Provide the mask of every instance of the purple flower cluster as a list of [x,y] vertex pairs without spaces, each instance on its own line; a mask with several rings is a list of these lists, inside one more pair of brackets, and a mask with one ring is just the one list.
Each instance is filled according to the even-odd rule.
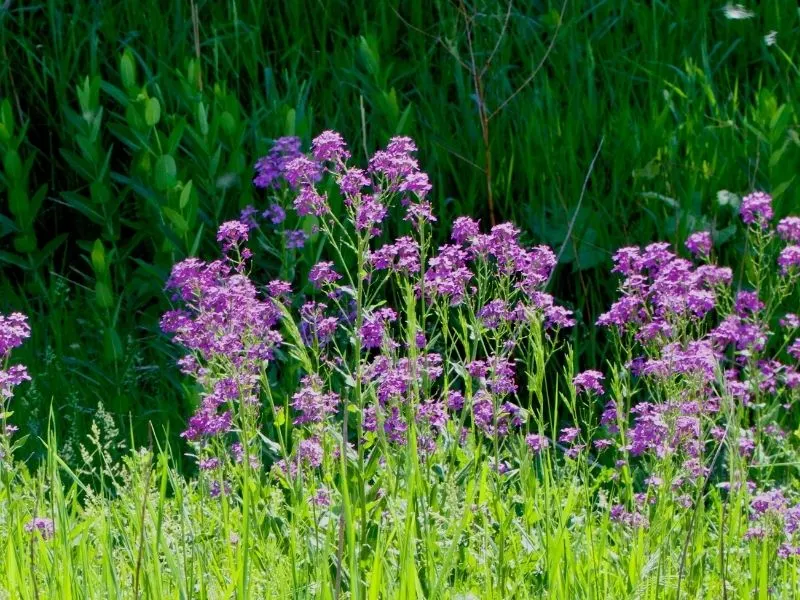
[[28,533],[38,532],[45,540],[52,538],[55,532],[55,529],[53,520],[49,518],[40,517],[36,517],[25,523],[24,530]]
[[331,392],[324,392],[321,377],[312,374],[304,377],[301,383],[302,386],[298,392],[292,396],[292,408],[299,414],[294,421],[295,424],[314,423],[320,423],[336,411],[339,404],[339,396]]
[[766,193],[757,191],[743,197],[740,208],[740,214],[744,223],[748,225],[757,225],[765,229],[773,216],[772,197]]
[[707,257],[710,253],[712,246],[712,240],[710,232],[697,232],[692,234],[687,238],[686,247],[693,255],[702,258]]
[[[5,412],[7,408],[7,402],[14,396],[14,389],[22,383],[31,379],[25,366],[21,365],[13,365],[7,366],[12,350],[22,345],[25,339],[30,338],[31,330],[26,316],[20,313],[13,313],[7,316],[0,315],[0,412]],[[6,422],[4,418],[0,423],[0,435],[9,436],[17,431],[17,427]]]
[[293,160],[301,155],[301,140],[296,137],[283,137],[276,140],[268,154],[257,161],[255,165],[256,175],[252,183],[258,188],[280,188],[281,181],[285,176],[288,164]]
[[576,375],[573,379],[573,385],[575,386],[576,392],[580,393],[584,391],[593,392],[599,395],[604,394],[604,389],[602,383],[604,376],[601,372],[594,370],[588,370]]
[[[208,264],[192,257],[174,265],[166,288],[173,291],[173,300],[181,302],[185,308],[168,311],[161,319],[162,330],[173,335],[175,342],[185,347],[191,353],[180,362],[183,372],[193,375],[208,390],[198,411],[190,421],[184,436],[192,440],[218,435],[230,429],[232,421],[231,405],[251,400],[255,392],[254,378],[265,361],[272,360],[275,348],[281,344],[282,338],[276,328],[282,313],[274,300],[260,298],[255,287],[248,277],[226,262],[217,260]],[[222,239],[233,240],[242,234],[240,229],[231,226],[219,234]],[[220,365],[227,365],[228,375],[221,378],[218,374]]]

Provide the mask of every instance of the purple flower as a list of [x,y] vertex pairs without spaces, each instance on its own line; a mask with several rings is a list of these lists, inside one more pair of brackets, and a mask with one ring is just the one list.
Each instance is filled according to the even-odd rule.
[[395,244],[388,244],[377,250],[370,253],[368,259],[373,268],[380,270],[389,269],[393,271],[406,274],[417,273],[420,268],[419,245],[411,238],[406,236],[397,239]]
[[319,217],[329,213],[329,208],[326,194],[321,194],[311,185],[303,185],[299,191],[293,202],[294,208],[299,216],[315,215]]
[[274,298],[286,298],[291,295],[291,284],[288,282],[280,280],[272,280],[267,286],[267,290],[269,295]]
[[262,216],[264,218],[270,220],[272,224],[277,225],[283,222],[286,217],[286,213],[284,209],[278,204],[272,203],[268,208],[263,211]]
[[748,225],[757,224],[764,229],[768,221],[772,219],[773,215],[772,202],[772,197],[767,193],[756,191],[744,197],[740,207],[740,212],[743,222]]
[[487,329],[494,329],[498,327],[500,323],[508,319],[510,315],[507,309],[505,301],[501,299],[495,299],[484,306],[478,311],[477,315]]
[[217,469],[220,467],[221,463],[220,459],[215,457],[211,457],[209,458],[201,459],[198,464],[198,466],[201,470],[208,471]]
[[330,506],[330,493],[328,489],[320,486],[317,490],[311,501],[315,506],[324,508]]
[[396,312],[390,308],[383,308],[370,315],[366,316],[360,332],[363,347],[367,349],[380,348],[384,346],[385,342],[389,339],[387,330],[388,324],[396,320],[397,316]]
[[785,275],[789,274],[794,269],[800,268],[800,245],[793,245],[785,247],[780,253],[777,262],[781,269],[781,273]]
[[356,208],[355,227],[360,231],[368,230],[377,235],[381,231],[375,227],[384,220],[388,211],[387,207],[380,202],[379,196],[376,195],[372,196],[365,196]]
[[301,321],[300,328],[301,337],[304,343],[311,345],[315,342],[323,346],[327,345],[331,340],[340,321],[335,317],[326,316],[325,312],[326,306],[321,303],[311,301],[303,304],[300,310]]
[[755,314],[764,309],[765,305],[759,299],[757,293],[748,291],[741,291],[736,295],[735,308],[736,314],[743,318],[749,315]]
[[239,221],[245,224],[248,229],[255,229],[258,225],[255,219],[255,216],[257,213],[256,209],[251,205],[247,205],[240,213]]
[[287,164],[292,160],[301,155],[300,148],[301,142],[299,138],[295,137],[285,137],[277,139],[267,155],[258,160],[255,166],[257,174],[253,181],[254,185],[258,188],[279,188],[281,179],[284,177]]
[[572,443],[580,434],[580,429],[573,427],[566,427],[561,430],[559,438],[559,441],[563,443]]
[[291,407],[300,414],[293,420],[296,425],[308,423],[321,423],[328,416],[336,412],[340,401],[338,395],[332,392],[326,393],[322,391],[322,380],[316,375],[307,375],[301,380],[302,388],[292,396]]
[[800,217],[794,216],[790,216],[781,220],[778,224],[776,229],[780,237],[784,240],[793,244],[800,244]]
[[469,241],[474,237],[479,234],[479,222],[468,217],[459,217],[454,221],[451,238],[457,244],[462,244]]
[[249,236],[248,231],[248,226],[240,221],[229,221],[224,223],[219,227],[216,238],[222,245],[223,252],[226,252],[242,243],[247,241]]
[[36,517],[27,522],[24,527],[25,531],[29,533],[36,531],[40,533],[43,539],[49,539],[53,537],[54,533],[54,522],[48,518]]
[[449,390],[447,398],[447,407],[451,410],[458,411],[462,409],[464,405],[465,400],[463,394],[456,390]]
[[573,315],[572,311],[560,306],[550,306],[545,309],[545,327],[549,329],[570,327],[574,326],[576,322],[572,315]]
[[340,191],[347,197],[352,197],[360,194],[361,189],[369,185],[370,181],[362,169],[354,168],[350,168],[342,175],[339,184]]
[[391,139],[385,151],[377,151],[369,161],[369,171],[384,176],[396,187],[403,180],[419,172],[418,162],[411,156],[417,149],[413,141],[407,137],[396,137]]
[[337,163],[341,163],[349,159],[351,155],[342,137],[339,133],[328,130],[322,133],[312,141],[312,153],[315,159],[319,162],[324,162],[328,161]]
[[333,270],[333,262],[319,262],[313,266],[310,270],[308,277],[309,280],[315,287],[320,288],[327,284],[331,284],[341,278],[341,276]]
[[712,246],[711,233],[703,231],[691,234],[686,241],[686,248],[695,256],[703,258],[709,256]]
[[324,452],[319,440],[315,438],[310,438],[301,441],[298,446],[298,452],[297,454],[298,460],[312,468],[316,468],[322,465]]
[[530,450],[535,454],[540,454],[541,452],[549,447],[549,440],[545,436],[537,434],[528,434],[525,439],[525,441]]
[[604,392],[602,381],[604,380],[604,376],[601,372],[594,370],[588,370],[576,375],[573,379],[573,384],[575,387],[577,393],[581,393],[583,391],[591,391],[601,396]]
[[8,356],[9,352],[13,349],[21,346],[25,339],[29,338],[31,333],[31,329],[26,316],[20,313],[15,312],[7,316],[0,315],[0,357],[4,358]]
[[286,240],[286,247],[289,249],[302,249],[308,237],[304,230],[285,230]]
[[286,164],[284,176],[292,188],[296,188],[302,184],[309,187],[321,178],[321,170],[319,164],[301,155],[292,159]]
[[398,191],[414,193],[420,198],[424,198],[429,193],[432,188],[427,175],[422,172],[414,172],[408,174],[399,186]]

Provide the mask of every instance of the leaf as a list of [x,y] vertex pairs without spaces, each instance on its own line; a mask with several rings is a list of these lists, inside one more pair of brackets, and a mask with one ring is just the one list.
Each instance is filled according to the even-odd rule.
[[18,152],[14,149],[10,149],[5,154],[3,163],[5,172],[9,180],[16,181],[22,177],[22,162]]
[[123,53],[120,62],[120,70],[123,87],[129,90],[136,85],[136,63],[130,50],[126,49]]
[[105,250],[101,240],[99,238],[95,240],[91,253],[91,260],[93,269],[98,276],[107,275],[108,269],[105,258]]
[[153,127],[159,123],[161,115],[161,109],[159,100],[154,97],[148,100],[145,109],[145,121],[149,127]]
[[188,224],[184,217],[179,213],[173,209],[165,206],[163,210],[164,215],[171,221],[177,230],[178,233],[182,235],[188,231]]
[[165,191],[171,189],[176,185],[177,179],[177,170],[175,161],[172,156],[166,154],[159,157],[155,166],[155,185],[158,190]]
[[189,202],[191,198],[193,184],[191,179],[184,186],[180,195],[179,206],[181,209],[185,209]]
[[113,296],[109,286],[104,281],[99,281],[95,283],[96,301],[99,307],[107,309],[113,307]]

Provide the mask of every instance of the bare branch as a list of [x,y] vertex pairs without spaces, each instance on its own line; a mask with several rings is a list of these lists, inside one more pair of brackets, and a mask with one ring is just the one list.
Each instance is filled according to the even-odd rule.
[[479,75],[481,78],[487,72],[499,48],[501,43],[505,36],[508,26],[512,9],[512,2],[509,1],[507,10],[502,28],[495,45],[484,65]]
[[553,48],[562,24],[567,2],[567,0],[564,0],[560,14],[558,23],[552,39],[543,57],[531,74],[502,104],[489,115],[489,121],[493,118],[506,106],[525,88],[532,82],[545,63]]

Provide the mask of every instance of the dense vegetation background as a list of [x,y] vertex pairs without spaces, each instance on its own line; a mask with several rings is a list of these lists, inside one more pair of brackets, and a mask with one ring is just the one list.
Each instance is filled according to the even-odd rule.
[[[755,187],[772,191],[779,214],[800,205],[797,44],[800,13],[792,0],[763,3],[751,18],[731,19],[722,2],[709,0],[520,2],[372,1],[147,0],[5,3],[0,8],[0,191],[4,201],[0,223],[0,313],[19,309],[32,317],[33,339],[15,355],[30,368],[33,382],[15,401],[15,421],[32,433],[43,432],[52,404],[66,453],[75,448],[100,403],[141,441],[149,423],[174,435],[181,431],[192,398],[174,366],[175,351],[158,331],[158,318],[168,305],[163,285],[171,264],[188,255],[204,255],[218,224],[250,204],[264,204],[251,183],[253,164],[276,136],[295,134],[306,140],[330,127],[361,143],[359,160],[397,134],[411,135],[420,146],[419,161],[434,183],[432,198],[445,236],[456,215],[514,220],[531,240],[551,244],[561,256],[558,295],[590,324],[614,292],[607,272],[611,253],[619,246],[662,239],[680,243],[691,231],[712,226],[724,253],[734,217],[724,190],[739,194]],[[604,342],[592,334],[579,345],[581,362],[592,365]]]

